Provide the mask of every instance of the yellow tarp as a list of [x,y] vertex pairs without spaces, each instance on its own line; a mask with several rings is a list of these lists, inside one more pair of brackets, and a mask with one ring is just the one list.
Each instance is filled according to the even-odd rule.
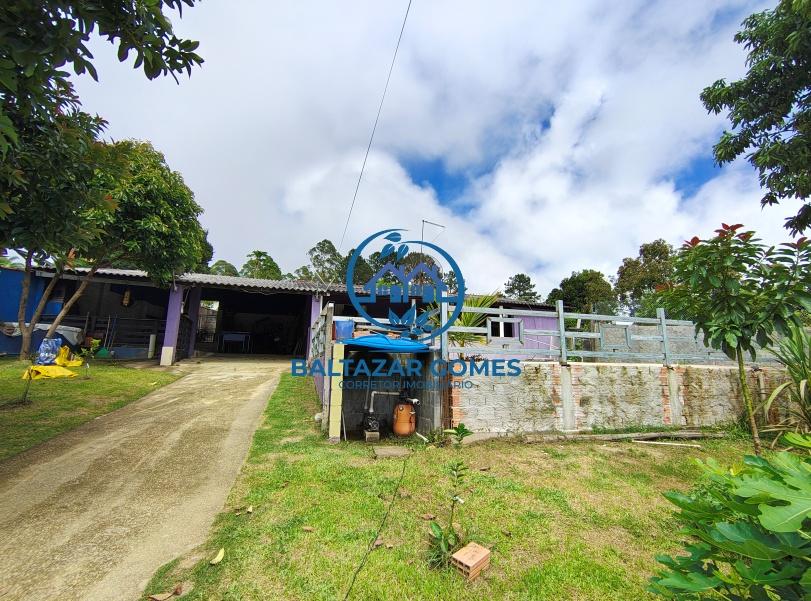
[[67,377],[76,377],[75,373],[61,366],[57,365],[41,366],[43,365],[34,365],[27,369],[21,377],[25,380],[30,378],[33,379],[54,378]]
[[83,362],[82,358],[69,359],[70,351],[69,347],[62,345],[55,359],[55,363],[60,366],[67,367],[78,367],[82,366]]

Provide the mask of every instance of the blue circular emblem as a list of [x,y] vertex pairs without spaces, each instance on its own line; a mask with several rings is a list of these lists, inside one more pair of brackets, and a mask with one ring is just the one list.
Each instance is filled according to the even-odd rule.
[[[464,302],[464,278],[456,262],[445,250],[435,244],[418,240],[402,240],[401,229],[389,229],[375,233],[364,240],[353,252],[348,263],[345,280],[350,301],[360,316],[379,328],[400,332],[400,336],[428,342],[451,327],[461,313]],[[457,281],[457,290],[451,294],[443,280],[438,266],[421,262],[414,266],[403,265],[403,260],[409,253],[409,243],[433,250],[446,260]],[[362,292],[357,292],[354,283],[355,267],[358,259],[369,245],[380,238],[384,243],[380,257],[388,260],[372,277],[369,281],[361,285]],[[388,323],[383,323],[369,314],[367,307],[376,302],[383,296],[389,297],[390,305]],[[455,306],[445,325],[440,324],[439,314],[441,303],[450,303]],[[392,305],[407,305],[402,313],[397,313]]]

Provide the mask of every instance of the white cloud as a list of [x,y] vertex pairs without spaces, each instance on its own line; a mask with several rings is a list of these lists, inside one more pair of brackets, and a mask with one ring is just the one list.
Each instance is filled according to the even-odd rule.
[[[785,238],[780,225],[792,206],[759,210],[757,180],[745,163],[724,170],[688,198],[674,188],[674,179],[695,157],[707,154],[724,121],[706,114],[697,96],[715,78],[740,75],[745,54],[731,39],[741,19],[762,5],[747,0],[585,3],[414,1],[372,153],[344,245],[347,249],[376,229],[401,226],[419,230],[421,218],[447,226],[439,240],[459,261],[473,290],[493,289],[518,270],[531,272],[545,292],[574,269],[597,268],[609,274],[643,242],[662,236],[675,243],[696,233],[710,233],[721,220],[742,221],[772,238]],[[180,33],[199,40],[206,63],[178,86],[170,79],[151,82],[117,63],[112,48],[96,43],[101,84],[81,78],[78,86],[86,107],[110,119],[110,136],[151,139],[196,192],[218,256],[239,264],[254,247],[269,250],[286,271],[303,264],[307,249],[323,237],[339,241],[406,3],[265,3],[201,3],[175,24]],[[453,205],[439,203],[433,190],[415,185],[401,165],[408,158],[439,159],[459,173],[476,173],[491,165]]]

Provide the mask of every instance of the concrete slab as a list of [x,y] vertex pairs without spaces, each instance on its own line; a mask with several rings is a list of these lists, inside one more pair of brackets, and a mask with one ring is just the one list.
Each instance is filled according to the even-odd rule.
[[411,452],[410,448],[399,446],[374,446],[373,448],[374,454],[376,459],[387,458],[391,458],[404,457],[410,454]]

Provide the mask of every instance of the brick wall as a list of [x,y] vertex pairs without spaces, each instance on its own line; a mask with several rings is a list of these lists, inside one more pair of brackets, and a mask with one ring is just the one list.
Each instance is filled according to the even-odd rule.
[[[523,362],[521,375],[516,377],[454,377],[449,396],[450,421],[452,426],[462,422],[473,431],[507,433],[584,430],[600,427],[617,429],[632,426],[674,425],[695,427],[715,425],[736,420],[743,408],[736,368],[727,366],[683,366],[669,367],[653,364],[580,363],[563,366],[555,362]],[[767,368],[760,372],[749,371],[748,376],[754,399],[764,399],[783,378],[779,369]]]

